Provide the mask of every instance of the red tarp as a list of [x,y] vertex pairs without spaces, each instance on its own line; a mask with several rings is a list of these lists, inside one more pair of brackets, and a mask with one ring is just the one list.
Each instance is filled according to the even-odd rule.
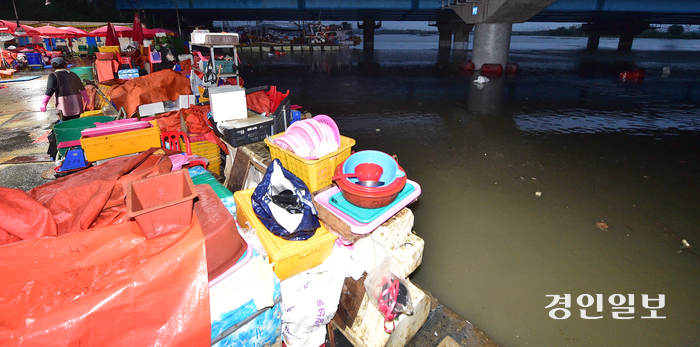
[[26,194],[16,189],[0,188],[0,225],[3,235],[25,240],[0,246],[0,340],[2,345],[23,346],[209,346],[211,334],[205,244],[201,227],[195,215],[190,225],[177,231],[147,240],[136,223],[123,220],[126,209],[125,195],[127,182],[168,172],[172,165],[167,156],[152,155],[152,149],[135,156],[114,159],[102,164],[58,179],[33,189]]
[[43,237],[0,247],[0,313],[0,340],[3,346],[183,346],[210,346],[210,322],[208,280],[204,239],[198,220],[194,215],[192,225],[174,232],[147,241],[134,221],[55,237]]
[[153,149],[144,152],[136,156],[114,159],[100,165],[58,179],[37,187],[29,191],[28,195],[44,206],[49,209],[55,221],[58,235],[125,221],[126,208],[125,199],[125,188],[127,183],[140,178],[153,176],[162,173],[169,172],[172,164],[167,157],[151,156]]
[[50,211],[22,190],[9,188],[0,187],[0,212],[0,245],[12,243],[24,240],[56,235],[57,231],[56,223]]

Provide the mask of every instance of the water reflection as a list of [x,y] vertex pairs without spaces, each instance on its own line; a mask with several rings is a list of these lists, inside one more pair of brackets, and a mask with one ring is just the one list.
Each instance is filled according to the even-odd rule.
[[495,115],[500,114],[503,104],[503,98],[505,83],[505,77],[493,77],[488,79],[488,82],[483,83],[479,83],[479,77],[481,77],[480,73],[475,73],[468,77],[471,83],[469,89],[468,110],[475,114],[484,115]]

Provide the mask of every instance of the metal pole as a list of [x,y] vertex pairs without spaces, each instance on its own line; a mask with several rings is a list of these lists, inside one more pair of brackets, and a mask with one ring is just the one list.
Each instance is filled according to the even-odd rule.
[[176,9],[176,13],[178,26],[178,31],[181,38],[183,37],[182,34],[180,23],[179,10],[176,1],[175,5]]
[[20,24],[18,17],[17,11],[16,8],[15,2],[16,1],[12,0],[12,2],[16,18],[17,25],[19,26]]

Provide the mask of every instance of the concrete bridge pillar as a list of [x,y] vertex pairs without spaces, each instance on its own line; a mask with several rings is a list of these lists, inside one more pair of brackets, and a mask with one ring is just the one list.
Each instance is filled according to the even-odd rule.
[[480,69],[483,64],[501,64],[505,69],[508,59],[509,47],[512,28],[512,23],[483,23],[475,25],[474,43],[473,45],[472,60],[475,65],[475,69]]
[[381,28],[381,22],[378,24],[375,23],[374,18],[368,17],[363,19],[362,24],[358,23],[357,27],[363,29],[363,48],[366,50],[374,50],[374,33],[376,29]]
[[590,51],[595,51],[598,49],[600,38],[600,34],[589,34],[588,36],[587,47],[586,49]]
[[438,23],[437,26],[439,34],[439,43],[438,50],[450,50],[452,45],[452,36],[453,34],[452,29],[452,25],[448,23]]
[[618,51],[623,52],[630,52],[633,44],[634,36],[636,36],[630,33],[624,33],[620,35],[620,39],[618,43]]
[[464,50],[464,51],[468,50],[469,39],[469,35],[471,31],[474,27],[474,25],[468,25],[462,22],[455,25],[456,26],[454,34],[454,40],[453,49],[456,50]]
[[638,35],[649,28],[649,22],[631,21],[629,22],[603,22],[585,23],[582,27],[583,31],[589,36],[587,47],[588,50],[597,50],[600,36],[604,35],[615,36],[619,35],[620,39],[618,45],[618,51],[625,52],[631,51],[634,37]]

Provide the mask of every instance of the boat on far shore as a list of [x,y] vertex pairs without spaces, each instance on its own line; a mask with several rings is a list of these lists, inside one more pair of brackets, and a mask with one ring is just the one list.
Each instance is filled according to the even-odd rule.
[[240,41],[242,46],[268,46],[272,45],[295,46],[354,46],[359,45],[362,41],[361,37],[353,34],[352,29],[352,24],[348,23],[324,25],[319,21],[294,23],[284,25],[275,23],[259,23],[254,26],[241,26],[234,29],[241,37]]

